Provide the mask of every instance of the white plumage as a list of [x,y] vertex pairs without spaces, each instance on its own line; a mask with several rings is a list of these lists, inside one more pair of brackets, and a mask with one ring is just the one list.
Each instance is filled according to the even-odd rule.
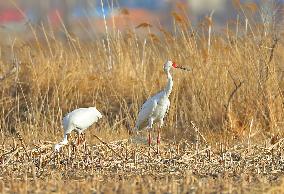
[[82,108],[76,109],[66,115],[63,119],[64,136],[63,140],[59,143],[55,145],[55,151],[59,151],[61,147],[67,144],[68,144],[68,134],[69,134],[74,130],[78,132],[79,136],[86,129],[96,122],[101,118],[102,118],[102,114],[94,107],[90,107],[88,108]]
[[168,82],[164,90],[163,90],[150,98],[143,104],[141,109],[138,115],[134,130],[140,130],[146,127],[149,131],[149,138],[148,136],[149,146],[151,143],[151,132],[154,123],[159,122],[160,124],[158,129],[157,144],[161,143],[160,142],[160,132],[159,128],[163,127],[164,122],[164,118],[168,110],[169,110],[170,104],[169,96],[171,93],[173,85],[173,80],[170,71],[171,67],[178,68],[185,70],[189,70],[183,67],[180,67],[175,63],[171,61],[167,61],[164,65],[164,72],[166,73]]
[[136,131],[142,129],[146,127],[148,128],[152,128],[152,126],[156,121],[160,122],[160,127],[164,126],[163,125],[163,120],[169,108],[170,104],[170,102],[168,96],[165,92],[166,91],[162,91],[148,99],[142,106],[142,107],[138,115],[135,127]]

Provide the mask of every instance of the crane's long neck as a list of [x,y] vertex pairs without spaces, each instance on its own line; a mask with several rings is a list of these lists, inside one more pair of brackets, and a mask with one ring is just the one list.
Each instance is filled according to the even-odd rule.
[[64,145],[68,143],[68,134],[64,133],[64,137],[62,141],[58,143]]
[[62,148],[60,147],[62,147],[68,143],[68,134],[64,133],[64,137],[62,141],[55,145],[55,150],[58,151]]
[[68,134],[65,133],[64,135],[63,142],[68,142]]
[[173,80],[171,75],[169,71],[166,72],[167,76],[168,82],[164,91],[165,91],[166,95],[169,97],[170,94],[172,90],[173,84]]

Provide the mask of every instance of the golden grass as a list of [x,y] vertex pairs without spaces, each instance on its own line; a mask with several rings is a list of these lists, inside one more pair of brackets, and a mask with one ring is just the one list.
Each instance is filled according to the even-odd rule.
[[[208,192],[212,191],[239,192],[249,191],[250,185],[264,190],[277,180],[283,171],[279,157],[283,154],[283,82],[283,42],[275,31],[264,35],[264,27],[250,20],[248,28],[242,27],[240,20],[237,34],[234,28],[226,29],[224,34],[212,33],[208,42],[208,27],[214,28],[214,23],[206,21],[197,31],[191,27],[186,19],[177,13],[172,14],[177,23],[172,33],[162,29],[155,33],[152,25],[145,22],[137,26],[148,33],[146,37],[141,38],[133,29],[129,29],[127,34],[111,32],[108,38],[103,37],[93,42],[83,42],[68,33],[65,42],[55,38],[52,31],[45,30],[45,38],[41,41],[27,43],[16,40],[12,48],[1,47],[0,63],[1,67],[0,128],[0,190],[9,193],[19,193],[27,191],[38,192],[42,191],[59,193],[68,191],[67,186],[73,193],[94,191],[117,192],[162,192],[193,191]],[[144,145],[123,142],[129,137],[128,130],[133,128],[139,108],[146,99],[164,87],[166,80],[162,68],[163,63],[169,58],[184,66],[192,68],[191,73],[173,69],[174,87],[170,97],[171,105],[162,134],[162,154],[158,159],[152,150],[152,159],[146,156],[149,150]],[[52,146],[62,138],[63,132],[61,121],[64,114],[78,107],[96,106],[104,115],[104,119],[86,131],[87,145],[86,151],[72,151],[72,147],[67,148],[58,156],[52,152]],[[117,152],[123,154],[123,159],[116,156],[97,141],[92,134],[97,135],[114,147]],[[136,151],[141,157],[134,171],[129,169],[133,162]],[[108,167],[100,168],[91,163],[99,159]],[[216,177],[201,172],[213,170],[216,166]],[[232,162],[232,153],[240,155],[242,159]],[[226,160],[231,161],[232,168],[239,169],[238,173],[226,166]],[[166,161],[174,162],[164,169],[161,163]],[[182,164],[175,171],[175,164],[179,159]],[[183,146],[183,151],[178,151],[177,145]],[[250,9],[255,9],[254,5],[246,5]],[[236,6],[241,6],[240,2],[235,0]],[[10,60],[11,56],[21,62]],[[118,140],[125,143],[110,143]],[[129,159],[124,155],[129,150]],[[125,165],[118,168],[118,164]],[[249,166],[248,159],[253,167]],[[17,137],[16,131],[21,138]]]

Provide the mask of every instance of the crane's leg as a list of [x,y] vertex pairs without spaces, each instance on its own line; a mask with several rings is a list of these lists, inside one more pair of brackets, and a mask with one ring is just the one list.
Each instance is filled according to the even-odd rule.
[[[68,140],[72,139],[71,136],[70,132],[69,134],[66,134],[66,139],[68,143]],[[71,144],[67,145],[70,146],[70,145]]]
[[148,129],[148,145],[151,146],[152,140],[151,133],[151,129]]
[[86,141],[86,134],[84,133],[83,132],[82,137],[83,140],[82,140],[84,144]]
[[151,131],[153,126],[153,120],[151,117],[149,120],[148,128],[147,126],[148,130],[148,143],[150,147],[151,145],[152,139],[151,135]]
[[157,134],[157,154],[161,153],[160,152],[160,146],[159,148],[161,139],[160,135],[160,131],[164,123],[162,118],[160,121],[159,129],[158,127]]
[[82,140],[84,149],[86,149],[86,136],[85,135],[87,134],[83,133],[82,136]]
[[81,145],[80,144],[80,136],[81,136],[79,132],[77,132],[77,146]]
[[160,128],[158,128],[157,133],[157,154],[161,153],[160,152],[159,146],[160,142]]

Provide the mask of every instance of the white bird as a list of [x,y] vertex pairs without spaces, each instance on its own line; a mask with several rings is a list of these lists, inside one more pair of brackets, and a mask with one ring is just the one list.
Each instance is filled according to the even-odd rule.
[[178,68],[189,71],[189,70],[183,67],[178,66],[175,62],[169,61],[168,61],[164,64],[163,68],[165,73],[166,73],[168,82],[165,88],[160,92],[150,98],[143,104],[138,116],[135,126],[134,130],[140,130],[146,127],[147,128],[149,133],[148,138],[149,147],[151,144],[151,132],[154,123],[159,122],[159,125],[157,139],[157,146],[159,146],[160,142],[160,128],[163,127],[164,122],[164,118],[169,109],[170,105],[170,102],[169,97],[171,93],[173,85],[173,80],[170,71],[171,67]]
[[68,144],[68,137],[70,133],[74,130],[78,133],[78,145],[80,142],[80,136],[83,131],[99,120],[101,117],[102,119],[102,114],[94,107],[91,107],[87,108],[79,108],[74,110],[66,115],[63,119],[64,137],[62,141],[55,145],[55,151],[59,151],[61,147],[67,144]]

